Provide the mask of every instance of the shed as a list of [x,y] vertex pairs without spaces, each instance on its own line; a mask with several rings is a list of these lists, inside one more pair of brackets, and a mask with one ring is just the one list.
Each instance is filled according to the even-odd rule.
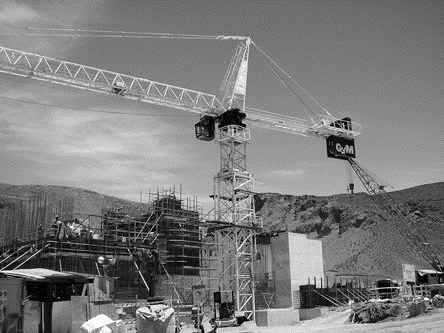
[[[28,269],[6,270],[0,271],[0,308],[2,315],[0,315],[0,327],[11,333],[20,332],[51,332],[53,320],[53,303],[70,301],[72,296],[80,296],[88,282],[87,278],[81,275],[74,273],[61,272],[40,268]],[[58,314],[60,321],[64,321],[64,316],[68,316],[68,313],[61,312]]]

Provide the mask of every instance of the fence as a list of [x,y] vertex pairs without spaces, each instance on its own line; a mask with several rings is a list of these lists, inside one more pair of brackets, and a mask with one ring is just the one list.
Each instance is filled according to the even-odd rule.
[[[311,308],[319,306],[343,306],[347,305],[351,302],[362,302],[368,300],[371,296],[368,290],[371,286],[370,283],[370,279],[366,277],[359,278],[333,279],[320,279],[316,280],[316,278],[312,280],[308,279],[308,285],[301,285],[299,289],[299,294],[294,295],[295,303],[295,307],[306,308]],[[299,298],[299,304],[296,303]]]

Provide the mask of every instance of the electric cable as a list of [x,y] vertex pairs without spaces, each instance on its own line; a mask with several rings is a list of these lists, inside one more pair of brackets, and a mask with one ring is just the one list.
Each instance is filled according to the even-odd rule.
[[94,112],[101,113],[111,114],[124,115],[134,116],[155,117],[164,117],[187,118],[195,118],[191,115],[172,115],[156,114],[136,113],[132,113],[119,111],[115,111],[99,110],[84,108],[78,108],[67,106],[59,105],[48,103],[34,101],[23,99],[17,98],[13,98],[2,96],[0,96],[0,99],[19,102],[25,103],[42,106],[48,106],[62,109],[66,109],[78,111]]
[[186,34],[176,33],[161,33],[139,32],[116,31],[110,30],[75,29],[65,28],[49,28],[29,27],[25,27],[25,31],[39,31],[60,32],[64,33],[30,33],[26,32],[22,33],[0,33],[3,36],[34,36],[57,37],[92,37],[115,38],[162,38],[183,39],[206,40],[245,40],[249,37],[241,36],[211,35]]

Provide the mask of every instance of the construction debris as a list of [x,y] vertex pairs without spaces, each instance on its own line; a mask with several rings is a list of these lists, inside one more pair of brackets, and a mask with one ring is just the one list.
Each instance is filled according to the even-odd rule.
[[388,317],[396,317],[400,314],[402,307],[397,301],[396,303],[389,300],[382,301],[376,300],[370,300],[369,302],[353,304],[352,308],[352,312],[350,316],[350,321],[353,323],[375,323],[380,321]]
[[81,326],[82,331],[89,333],[119,333],[124,332],[124,327],[121,320],[115,321],[103,314],[100,314],[95,317],[90,319]]
[[444,306],[444,296],[439,295],[435,295],[432,299],[432,303],[435,308],[443,308]]
[[175,333],[175,324],[174,309],[168,306],[159,304],[160,305],[153,305],[137,309],[136,313],[137,323],[137,332],[142,333]]
[[374,323],[379,322],[391,317],[395,320],[399,320],[403,318],[409,318],[418,316],[429,311],[434,308],[443,307],[444,297],[440,295],[435,295],[432,300],[426,297],[416,297],[409,301],[405,302],[406,301],[387,299],[382,300],[380,299],[371,299],[369,302],[353,304],[352,309],[349,319],[351,323]]

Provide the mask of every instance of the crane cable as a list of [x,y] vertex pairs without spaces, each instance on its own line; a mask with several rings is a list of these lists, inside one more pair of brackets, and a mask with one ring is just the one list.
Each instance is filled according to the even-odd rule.
[[[30,36],[53,37],[89,37],[112,38],[139,38],[143,39],[160,38],[184,39],[199,40],[236,40],[245,41],[250,37],[242,36],[210,35],[180,34],[181,33],[161,33],[139,32],[134,32],[107,30],[76,29],[66,28],[52,28],[24,27],[28,31],[37,31],[66,32],[64,33],[0,33],[0,36]],[[314,122],[314,118],[307,113],[309,110],[316,119],[317,115],[310,107],[288,83],[284,80],[283,75],[290,80],[307,96],[329,116],[333,117],[312,95],[299,84],[288,74],[267,54],[255,43],[251,41],[253,45],[266,59],[270,67],[281,82],[284,85],[288,88],[299,101],[303,104],[306,115]]]
[[[194,116],[188,115],[174,115],[160,114],[138,113],[133,113],[118,111],[100,110],[84,108],[79,108],[48,103],[33,101],[24,99],[16,98],[12,98],[4,96],[0,96],[0,99],[11,101],[31,104],[41,106],[48,106],[61,109],[80,111],[111,114],[122,115],[134,116],[155,117],[161,117],[184,118],[194,118]],[[0,108],[4,111],[7,109]]]
[[[333,117],[313,96],[298,83],[278,65],[271,57],[267,54],[256,44],[252,41],[253,46],[264,56],[269,63],[273,65],[287,78],[292,82],[305,94],[317,105],[329,116]],[[291,90],[291,91],[306,108],[316,116],[316,113],[306,104],[295,90],[287,83],[283,80],[281,76],[274,67],[270,65],[274,73],[279,77],[281,81],[287,88]]]
[[[45,33],[30,33],[26,32],[22,33],[0,33],[1,36],[33,36],[56,37],[90,37],[113,38],[161,38],[182,39],[205,40],[245,40],[249,37],[241,36],[211,35],[180,34],[178,33],[160,33],[138,32],[117,31],[107,30],[76,29],[60,28],[49,28],[25,27],[25,31],[49,31]],[[50,33],[52,32],[61,32],[59,33]]]

